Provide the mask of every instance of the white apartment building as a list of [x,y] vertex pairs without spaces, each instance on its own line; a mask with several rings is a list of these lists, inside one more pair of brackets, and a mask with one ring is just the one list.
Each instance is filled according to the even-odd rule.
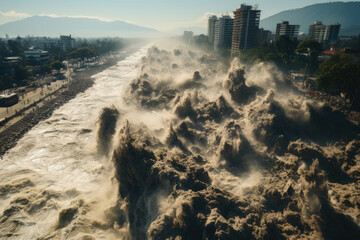
[[38,62],[39,63],[45,63],[49,61],[49,55],[47,51],[42,51],[44,50],[31,48],[29,50],[25,51],[24,52],[24,53],[26,60],[34,60]]

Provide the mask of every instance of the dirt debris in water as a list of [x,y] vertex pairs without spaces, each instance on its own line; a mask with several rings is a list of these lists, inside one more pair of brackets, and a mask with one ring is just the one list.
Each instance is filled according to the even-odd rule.
[[[360,148],[359,129],[346,119],[344,115],[328,107],[298,96],[279,81],[281,74],[274,66],[260,64],[246,69],[236,60],[228,70],[215,57],[187,47],[160,49],[154,46],[148,50],[147,56],[142,59],[138,77],[131,81],[123,96],[124,104],[117,104],[104,109],[99,117],[97,136],[97,151],[109,159],[113,167],[112,192],[116,193],[116,199],[109,204],[101,219],[94,219],[89,215],[96,205],[79,196],[64,209],[59,209],[56,204],[57,199],[61,199],[61,193],[44,194],[48,199],[43,206],[55,209],[58,218],[52,232],[38,239],[58,239],[62,237],[70,239],[106,239],[107,234],[99,235],[99,231],[110,232],[113,239],[317,239],[357,239],[360,234]],[[42,203],[40,190],[22,197],[18,196],[0,216],[1,225],[13,229],[19,226],[15,221],[16,215],[25,218],[35,207],[34,202]],[[10,184],[0,186],[0,198],[32,184],[31,180],[21,179]],[[2,228],[0,237],[8,236],[11,232]]]
[[97,149],[98,153],[104,155],[108,155],[109,153],[112,141],[112,138],[115,133],[116,124],[119,117],[119,112],[116,108],[112,107],[113,108],[104,108],[102,111],[98,121],[97,141]]
[[[123,205],[122,215],[127,217],[122,223],[129,226],[130,236],[135,239],[210,239],[353,239],[360,234],[359,185],[359,170],[360,158],[359,129],[345,119],[344,115],[330,108],[305,99],[292,93],[284,95],[284,83],[277,89],[275,79],[282,74],[273,67],[269,68],[272,72],[266,72],[268,81],[270,76],[274,76],[273,88],[264,89],[264,84],[257,85],[253,76],[251,85],[247,85],[246,76],[254,74],[239,64],[227,72],[222,70],[223,66],[209,56],[180,49],[166,51],[153,46],[143,60],[140,77],[131,82],[125,100],[144,111],[167,112],[173,116],[164,127],[166,136],[158,134],[149,127],[130,122],[125,123],[114,138],[114,151],[112,158],[115,168],[115,176],[119,183],[119,198]],[[252,69],[258,69],[265,65],[259,65]]]

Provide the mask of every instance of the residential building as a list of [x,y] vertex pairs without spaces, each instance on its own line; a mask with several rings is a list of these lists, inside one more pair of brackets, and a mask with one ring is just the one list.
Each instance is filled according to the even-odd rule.
[[47,37],[46,42],[47,49],[55,48],[59,48],[63,49],[61,42],[60,44],[60,39],[54,38],[48,38]]
[[327,43],[332,44],[336,44],[338,40],[338,37],[340,30],[341,25],[339,24],[333,24],[335,25],[330,25],[326,26],[324,37],[324,39]]
[[215,23],[214,45],[214,49],[226,48],[230,49],[231,47],[232,40],[233,24],[234,21],[230,16],[226,15],[217,19]]
[[313,25],[312,23],[309,27],[309,34],[308,38],[311,39],[313,39],[321,43],[324,42],[324,38],[326,29],[326,26],[321,23],[323,22],[319,21],[315,21]]
[[190,43],[191,39],[192,41],[193,36],[193,32],[191,31],[184,31],[183,36],[184,40]]
[[258,33],[258,35],[257,40],[258,38],[258,43],[269,43],[271,40],[271,36],[272,32],[268,30],[264,30],[263,28],[259,28]]
[[278,38],[281,36],[286,36],[293,39],[297,38],[299,33],[300,25],[290,25],[288,21],[283,21],[282,23],[278,23],[277,25],[276,32],[276,38]]
[[234,21],[232,40],[232,46],[231,51],[232,55],[236,55],[236,54],[240,53],[240,50],[246,50],[255,47],[257,43],[257,38],[259,26],[260,16],[261,11],[249,5],[242,4],[234,13],[235,16]]
[[198,35],[194,35],[193,38],[194,41],[208,41],[208,36],[207,36],[204,34],[200,34]]
[[19,97],[17,93],[6,93],[8,94],[4,94],[0,95],[0,107],[9,107],[14,105],[18,103],[19,99]]
[[45,63],[49,61],[49,55],[47,51],[44,51],[40,49],[30,48],[29,50],[25,51],[24,52],[25,57],[27,61],[35,61],[41,64]]
[[308,35],[302,32],[300,32],[298,36],[298,40],[301,41],[306,40],[308,37]]
[[12,76],[16,75],[15,74],[15,70],[16,66],[17,66],[21,63],[21,59],[22,60],[20,56],[13,56],[11,57],[5,57],[1,63],[0,61],[0,75],[4,75],[6,74]]
[[75,39],[72,38],[70,34],[69,36],[62,35],[60,37],[60,43],[63,50],[64,51],[66,52],[72,50],[75,46]]
[[209,17],[208,22],[208,41],[213,44],[214,43],[215,29],[215,24],[218,19],[217,16],[213,15],[214,16]]
[[309,28],[309,39],[313,39],[319,42],[320,43],[324,43],[324,42],[332,44],[334,44],[338,41],[338,37],[341,25],[339,24],[327,25],[329,26],[323,25],[321,21],[316,21],[315,23],[310,25]]

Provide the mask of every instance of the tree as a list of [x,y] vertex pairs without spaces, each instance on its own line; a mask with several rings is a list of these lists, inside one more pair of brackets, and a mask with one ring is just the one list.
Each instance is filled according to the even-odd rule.
[[21,46],[19,42],[19,41],[12,40],[8,40],[8,47],[10,51],[11,56],[18,56],[23,55],[24,50]]
[[315,73],[318,68],[318,57],[321,51],[322,51],[322,47],[320,43],[315,40],[311,39],[309,39],[301,42],[300,43],[297,47],[296,52],[300,54],[304,54],[307,55],[308,61],[307,68],[306,66],[306,71],[311,74]]
[[340,42],[339,47],[342,48],[350,48],[355,50],[356,51],[360,51],[360,35],[359,35],[355,37],[352,37],[352,38],[348,40],[344,40]]
[[18,84],[22,84],[23,80],[24,80],[29,77],[30,74],[29,73],[26,68],[20,65],[16,65],[15,68],[15,82]]
[[290,63],[292,60],[295,54],[295,52],[297,45],[297,41],[296,41],[292,39],[287,36],[280,36],[275,42],[275,48],[282,58],[283,58],[285,64],[286,63]]
[[9,52],[7,48],[6,43],[4,41],[0,40],[0,60],[1,62],[3,58],[9,56]]
[[306,39],[308,40],[304,40],[298,44],[296,51],[298,53],[303,53],[316,52],[320,52],[322,51],[322,47],[320,43],[313,39]]
[[13,82],[14,84],[14,79],[10,76],[6,74],[0,77],[0,90],[4,90],[12,87]]
[[351,100],[353,109],[360,110],[360,64],[355,62],[353,58],[348,54],[336,54],[322,63],[319,68],[316,83],[317,87],[328,92],[333,93],[337,93],[341,92],[346,93],[347,97]]
[[88,47],[82,47],[70,53],[70,56],[73,58],[78,58],[82,59],[83,62],[85,59],[95,57],[97,55],[95,51],[92,49]]
[[62,48],[55,46],[51,46],[53,47],[49,48],[49,57],[52,59],[62,61],[65,59],[66,55],[66,54],[63,50]]
[[45,64],[43,65],[42,65],[39,72],[40,74],[44,74],[51,73],[51,69],[53,69],[49,66],[51,65]]
[[50,65],[50,67],[58,72],[59,72],[61,68],[65,68],[65,66],[62,62],[57,60],[57,61],[52,62]]
[[30,56],[26,61],[27,65],[34,66],[39,64],[39,62],[32,56]]

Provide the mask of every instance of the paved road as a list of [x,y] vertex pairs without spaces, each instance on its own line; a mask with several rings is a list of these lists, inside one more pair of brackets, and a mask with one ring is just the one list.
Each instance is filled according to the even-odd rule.
[[43,85],[42,87],[34,89],[34,90],[19,95],[19,103],[10,107],[1,107],[0,110],[0,119],[7,117],[10,117],[32,104],[39,101],[60,88],[64,85],[68,83],[66,80],[59,80],[55,82],[53,82],[49,85]]
[[8,118],[14,115],[18,112],[40,100],[44,99],[51,94],[56,91],[60,88],[68,83],[67,78],[71,81],[73,72],[73,68],[67,68],[67,70],[63,72],[63,73],[66,78],[66,80],[59,80],[55,82],[52,82],[51,81],[52,77],[47,77],[47,82],[51,82],[51,85],[45,84],[40,87],[28,92],[19,94],[19,102],[16,104],[10,107],[0,107],[0,119],[2,119],[6,117]]

